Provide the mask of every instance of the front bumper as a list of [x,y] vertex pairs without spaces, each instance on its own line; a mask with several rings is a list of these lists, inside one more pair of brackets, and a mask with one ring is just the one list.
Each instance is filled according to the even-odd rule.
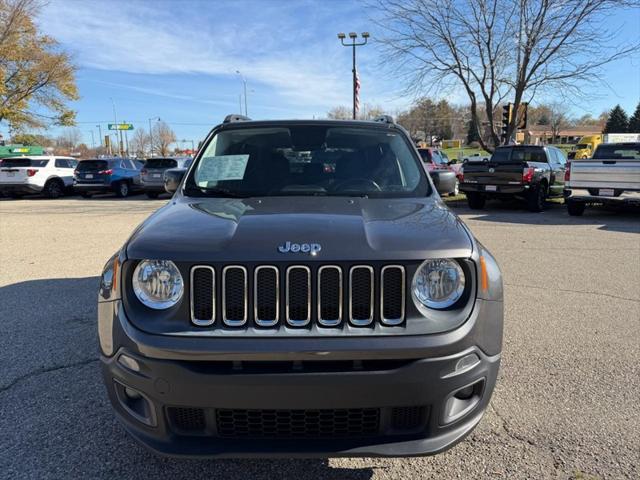
[[0,186],[0,192],[5,193],[29,194],[38,193],[42,192],[43,186],[33,184],[23,183],[9,184],[11,183],[2,183]]
[[[253,457],[408,456],[435,454],[451,447],[471,432],[480,420],[489,402],[498,375],[502,329],[502,302],[478,301],[478,307],[464,325],[453,331],[438,335],[413,335],[376,338],[194,338],[149,334],[135,328],[127,319],[120,301],[99,303],[99,327],[102,347],[115,355],[101,357],[103,378],[114,409],[130,434],[144,445],[161,454],[202,457]],[[327,421],[332,435],[282,434],[267,435],[274,415],[305,419],[291,428],[305,428],[311,417]],[[338,435],[334,424],[336,416],[360,415],[363,409],[375,413],[377,425],[363,434]],[[461,410],[451,396],[468,385],[474,385],[470,408]],[[476,355],[472,367],[456,371],[457,361],[469,355]],[[136,361],[139,371],[134,371],[120,361],[122,354]],[[185,429],[184,419],[198,417],[195,429]],[[133,402],[124,392],[126,387],[143,396]],[[229,432],[228,416],[241,422]],[[262,422],[257,428],[267,428],[255,434],[255,422]]]
[[593,195],[588,189],[570,188],[564,190],[564,197],[566,201],[588,204],[598,204],[610,206],[640,206],[640,192],[632,191],[625,191],[619,192],[618,196],[605,196]]
[[164,187],[164,183],[157,183],[147,182],[143,181],[142,184],[143,191],[145,192],[166,193],[166,191]]

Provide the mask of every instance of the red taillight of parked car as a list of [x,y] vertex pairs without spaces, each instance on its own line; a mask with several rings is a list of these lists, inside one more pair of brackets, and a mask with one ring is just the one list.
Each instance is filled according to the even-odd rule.
[[527,168],[526,167],[523,171],[522,178],[522,182],[525,183],[531,183],[533,179],[535,168],[531,167]]
[[112,169],[108,169],[106,170],[102,170],[98,172],[98,174],[109,175],[110,175],[114,172],[113,171]]
[[570,181],[571,169],[571,162],[567,162],[566,167],[564,178],[565,183],[566,182]]
[[32,177],[36,174],[38,170],[36,169],[27,169],[27,175],[28,177]]

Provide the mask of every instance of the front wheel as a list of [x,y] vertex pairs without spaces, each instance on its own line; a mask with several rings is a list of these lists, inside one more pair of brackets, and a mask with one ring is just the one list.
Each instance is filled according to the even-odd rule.
[[566,201],[567,205],[567,209],[570,216],[580,216],[584,214],[585,208],[586,207],[584,203],[572,201]]
[[116,186],[116,195],[121,198],[126,198],[129,194],[129,184],[125,181],[121,181],[123,182],[119,182]]
[[486,200],[486,198],[484,195],[477,193],[467,193],[467,199],[469,208],[476,210],[484,208]]
[[546,199],[546,191],[543,185],[538,185],[535,189],[531,191],[527,202],[528,208],[531,212],[542,212],[544,208]]

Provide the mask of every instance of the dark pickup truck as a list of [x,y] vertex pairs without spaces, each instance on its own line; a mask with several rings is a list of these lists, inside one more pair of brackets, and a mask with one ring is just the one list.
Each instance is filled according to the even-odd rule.
[[460,185],[460,190],[466,194],[470,209],[483,209],[486,199],[497,198],[519,198],[525,200],[530,211],[537,212],[543,211],[547,197],[559,197],[563,195],[566,160],[563,153],[557,148],[549,146],[521,145],[512,145],[497,148],[489,160],[475,161],[467,161],[463,166],[463,181]]

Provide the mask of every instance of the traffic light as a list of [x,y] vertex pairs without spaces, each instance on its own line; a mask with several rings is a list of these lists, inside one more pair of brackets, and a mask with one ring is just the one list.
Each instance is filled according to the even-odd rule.
[[508,133],[509,125],[511,121],[513,113],[513,103],[508,103],[507,105],[503,105],[502,125],[501,130],[501,140],[504,145],[508,142],[508,138],[507,133]]
[[518,121],[516,129],[522,130],[526,129],[527,125],[527,121],[528,103],[524,102],[519,105],[518,112],[517,121]]

